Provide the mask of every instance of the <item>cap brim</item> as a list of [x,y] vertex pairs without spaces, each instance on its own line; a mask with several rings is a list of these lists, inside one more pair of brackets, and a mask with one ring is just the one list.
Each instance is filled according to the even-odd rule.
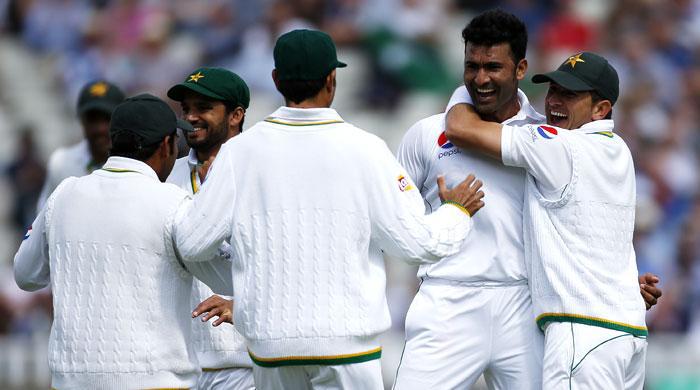
[[336,68],[340,68],[347,67],[347,64],[343,62],[339,61],[336,60]]
[[209,90],[197,84],[191,83],[181,83],[172,87],[168,90],[167,95],[170,99],[177,101],[182,101],[184,98],[185,92],[192,91],[200,94],[217,100],[225,101],[228,100],[224,97],[212,92]]
[[557,70],[555,71],[543,74],[537,74],[532,77],[532,82],[538,84],[548,82],[553,82],[571,91],[590,91],[596,89],[591,86],[579,78],[569,73]]
[[114,110],[118,105],[114,103],[103,101],[91,101],[87,102],[78,108],[78,112],[79,116],[81,116],[90,111],[97,111],[105,113],[111,115]]
[[182,119],[177,119],[176,125],[177,123],[177,128],[181,129],[181,130],[189,132],[194,131],[194,129],[192,125],[187,121]]

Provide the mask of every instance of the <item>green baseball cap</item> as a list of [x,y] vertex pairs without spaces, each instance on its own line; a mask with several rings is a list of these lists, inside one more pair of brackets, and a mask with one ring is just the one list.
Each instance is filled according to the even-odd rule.
[[619,78],[616,71],[605,58],[596,54],[588,52],[582,52],[571,56],[556,70],[552,72],[541,74],[537,74],[532,77],[533,83],[538,83],[553,82],[571,91],[596,91],[602,98],[610,100],[613,105],[619,97]]
[[80,117],[89,111],[99,111],[110,115],[114,109],[125,99],[125,95],[116,85],[104,80],[97,80],[87,84],[80,90],[77,106],[77,110]]
[[344,63],[337,60],[336,48],[330,36],[324,32],[313,30],[299,29],[286,33],[279,37],[275,45],[273,54],[278,80],[318,80],[328,75],[333,69],[348,66]]
[[220,101],[229,102],[247,109],[250,101],[250,92],[248,87],[244,80],[236,74],[226,69],[213,67],[203,67],[197,69],[186,77],[185,81],[170,88],[167,93],[168,97],[176,101],[183,101],[185,92],[189,90]]
[[155,96],[150,94],[141,94],[128,98],[115,108],[112,114],[110,125],[110,136],[113,138],[120,134],[127,133],[131,133],[141,138],[141,146],[147,146],[160,142],[167,136],[172,134],[178,128],[188,131],[193,131],[192,125],[185,121],[177,118],[174,112],[167,103]]

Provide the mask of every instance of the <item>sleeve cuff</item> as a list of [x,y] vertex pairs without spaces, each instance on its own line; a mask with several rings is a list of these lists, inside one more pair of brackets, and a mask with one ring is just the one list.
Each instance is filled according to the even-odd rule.
[[507,125],[503,125],[501,135],[501,156],[503,164],[509,166],[516,166],[516,162],[513,155],[512,146],[513,133],[514,127]]

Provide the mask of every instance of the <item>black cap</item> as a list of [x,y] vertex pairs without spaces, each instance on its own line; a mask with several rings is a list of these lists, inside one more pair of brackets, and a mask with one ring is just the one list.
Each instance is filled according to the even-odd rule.
[[89,111],[99,111],[110,115],[116,107],[125,99],[125,95],[116,85],[104,80],[99,80],[88,83],[81,89],[77,105],[77,110],[80,117]]
[[183,101],[185,91],[190,90],[211,98],[233,104],[247,109],[250,101],[250,92],[246,83],[236,74],[226,69],[220,68],[212,68],[205,67],[197,69],[193,72],[181,83],[170,88],[167,93],[168,97],[176,101]]
[[553,82],[571,91],[595,91],[603,98],[609,100],[613,105],[619,97],[619,78],[616,71],[605,58],[596,54],[588,52],[582,52],[570,57],[555,71],[543,74],[538,74],[532,77],[532,81],[535,83]]
[[337,60],[336,48],[330,36],[324,32],[313,30],[299,29],[287,33],[279,37],[275,45],[273,54],[278,80],[317,80],[326,76],[335,68],[348,66],[344,63]]
[[112,114],[110,126],[110,134],[113,139],[118,134],[130,133],[140,137],[142,146],[147,146],[160,142],[167,136],[172,134],[178,128],[188,131],[193,131],[191,124],[177,118],[173,110],[162,100],[154,95],[146,94],[141,94],[128,98],[115,108]]

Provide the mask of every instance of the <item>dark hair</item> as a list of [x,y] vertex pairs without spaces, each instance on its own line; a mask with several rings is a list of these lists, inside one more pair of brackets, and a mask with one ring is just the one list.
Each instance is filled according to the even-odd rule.
[[277,85],[278,91],[283,95],[286,100],[291,101],[297,104],[302,102],[317,95],[321,90],[324,87],[327,75],[322,78],[314,80],[278,80]]
[[[142,137],[130,132],[122,132],[111,136],[112,146],[110,152],[110,156],[116,156],[129,158],[141,161],[145,161],[154,155],[163,140],[149,145],[142,145]],[[169,135],[170,136],[169,143],[171,147],[174,144],[176,131]]]
[[[590,93],[592,101],[593,106],[594,105],[599,102],[605,100],[610,100],[605,98],[604,98],[598,93],[594,90],[593,89]],[[608,113],[604,119],[612,119],[612,107],[609,113]]]
[[471,20],[463,30],[462,35],[465,45],[469,42],[476,45],[482,45],[491,46],[503,43],[508,43],[510,47],[515,64],[525,58],[528,38],[526,27],[522,21],[515,15],[505,12],[500,9],[495,9],[484,12]]

